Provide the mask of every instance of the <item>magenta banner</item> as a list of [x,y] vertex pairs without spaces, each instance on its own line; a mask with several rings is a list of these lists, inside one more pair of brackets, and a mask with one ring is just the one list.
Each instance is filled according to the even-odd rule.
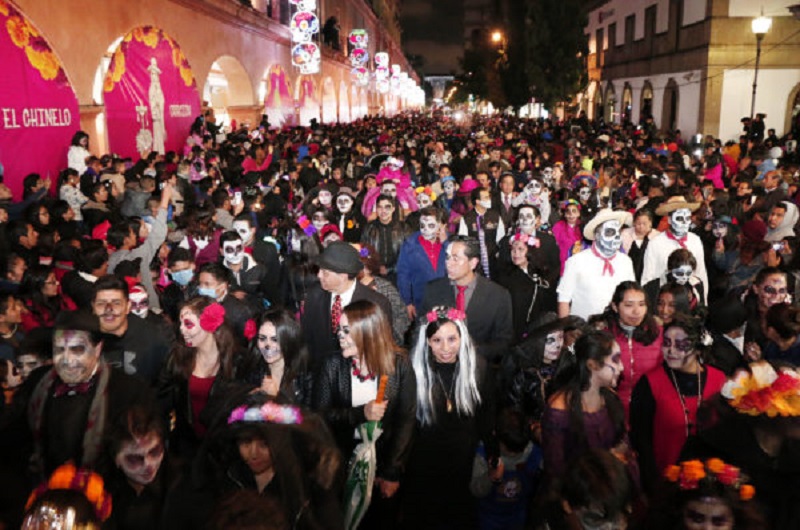
[[112,152],[122,156],[138,157],[153,151],[164,153],[168,151],[182,151],[192,122],[200,113],[200,98],[192,71],[185,56],[176,42],[162,30],[149,26],[135,28],[126,35],[113,55],[104,82],[104,97],[106,112],[109,147]]
[[0,162],[4,167],[4,181],[13,191],[16,199],[21,199],[22,181],[28,173],[36,172],[55,181],[59,171],[67,166],[67,151],[72,136],[78,130],[80,121],[78,102],[59,59],[44,38],[25,16],[4,0],[0,0],[0,93]]
[[266,78],[267,88],[265,99],[265,113],[268,114],[270,123],[276,126],[280,127],[284,125],[293,125],[295,121],[295,115],[294,101],[291,94],[289,80],[283,68],[279,65],[272,65],[269,70]]

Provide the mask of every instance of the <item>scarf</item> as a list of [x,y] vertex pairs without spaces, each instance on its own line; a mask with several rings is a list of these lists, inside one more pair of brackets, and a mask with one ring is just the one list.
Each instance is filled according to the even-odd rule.
[[598,252],[594,244],[590,247],[593,254],[604,262],[604,265],[602,274],[604,275],[608,274],[608,275],[613,277],[614,273],[614,269],[611,262],[617,254],[615,253],[611,258],[607,258]]
[[680,238],[675,237],[675,235],[669,230],[667,230],[666,233],[667,238],[671,239],[679,244],[681,248],[685,249],[687,248],[686,243],[688,238],[688,234]]

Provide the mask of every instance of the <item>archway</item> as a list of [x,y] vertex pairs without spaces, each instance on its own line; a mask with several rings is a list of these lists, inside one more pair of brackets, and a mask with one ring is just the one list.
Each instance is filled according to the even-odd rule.
[[627,122],[632,120],[632,106],[633,100],[632,89],[629,83],[625,83],[623,90],[622,97],[622,102],[620,110],[620,119],[622,123]]
[[662,127],[667,131],[675,131],[677,128],[679,113],[679,87],[674,79],[670,77],[665,88],[662,110],[662,120],[661,118]]
[[264,113],[268,115],[268,119],[271,124],[279,128],[285,125],[291,125],[296,124],[294,99],[292,93],[290,80],[287,73],[281,66],[276,64],[271,66],[266,72],[263,80],[264,86],[263,95],[264,109]]
[[316,84],[313,76],[305,75],[299,76],[296,83],[295,98],[299,111],[299,125],[306,127],[310,126],[312,120],[320,121],[320,106],[318,97]]
[[333,80],[329,77],[327,77],[323,80],[322,89],[322,123],[337,123],[337,107],[336,92]]
[[642,90],[640,108],[640,120],[643,121],[652,116],[653,112],[653,92],[652,85],[649,81],[645,81]]
[[349,92],[347,83],[341,80],[339,87],[339,99],[338,103],[339,107],[339,123],[348,123],[352,120],[349,99]]
[[616,114],[616,95],[615,90],[613,85],[609,82],[606,88],[604,100],[605,104],[604,109],[604,118],[607,123],[611,123],[614,122]]
[[798,83],[790,93],[787,103],[787,108],[785,122],[784,133],[792,132],[796,141],[800,131],[800,83]]
[[255,100],[253,88],[249,75],[239,61],[231,56],[222,56],[212,63],[211,68],[205,82],[203,92],[203,99],[214,112],[216,123],[230,125],[231,120],[235,119],[240,122],[251,117],[253,104]]
[[584,103],[584,107],[588,119],[593,120],[596,116],[596,108],[598,100],[600,97],[600,93],[597,82],[593,81],[587,86],[586,95]]

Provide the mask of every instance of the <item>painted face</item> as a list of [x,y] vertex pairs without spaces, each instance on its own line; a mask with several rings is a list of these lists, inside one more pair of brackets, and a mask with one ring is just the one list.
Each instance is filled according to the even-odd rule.
[[129,294],[130,308],[131,313],[141,318],[146,318],[149,313],[149,302],[147,292],[134,292]]
[[123,442],[115,458],[115,463],[132,483],[144,486],[151,483],[155,478],[162,463],[165,450],[163,441],[157,433],[151,432],[142,437]]
[[554,175],[552,167],[548,167],[543,170],[542,175],[543,181],[546,186],[552,188],[554,185]]
[[25,381],[32,371],[44,364],[40,358],[36,355],[27,354],[17,355],[17,366],[19,370],[21,378]]
[[332,199],[332,193],[327,190],[320,190],[318,197],[320,203],[326,207],[331,205]]
[[381,187],[381,194],[389,196],[396,199],[397,193],[397,189],[396,185],[392,182],[385,182]]
[[701,498],[701,499],[689,501],[684,508],[683,513],[683,519],[685,530],[733,530],[735,521],[733,513],[730,507],[719,498]]
[[564,334],[563,330],[556,330],[548,335],[545,341],[544,354],[543,358],[545,363],[549,364],[558,359],[560,355],[564,340]]
[[541,193],[542,189],[542,183],[537,180],[531,180],[526,186],[526,188],[531,195],[537,196]]
[[786,279],[783,274],[775,274],[767,277],[762,284],[754,287],[757,295],[758,295],[759,307],[764,311],[772,306],[786,301],[788,293]]
[[527,256],[528,246],[525,242],[517,240],[512,242],[511,247],[511,257],[513,264],[519,267],[523,268],[527,268],[528,262]]
[[599,383],[601,387],[613,388],[617,385],[619,378],[622,373],[623,367],[621,359],[620,346],[614,341],[611,354],[603,360],[603,364],[595,369]]
[[239,235],[242,241],[246,245],[252,243],[253,236],[255,232],[255,229],[251,228],[249,223],[246,221],[233,221],[233,228]]
[[82,331],[56,330],[53,336],[53,361],[54,367],[62,381],[68,384],[75,384],[89,381],[96,369],[99,361],[102,344],[93,345],[89,333]]
[[247,439],[243,439],[238,442],[238,448],[240,456],[254,475],[259,475],[268,471],[273,467],[271,452],[265,440],[259,437],[254,437]]
[[537,218],[535,214],[533,209],[529,208],[521,208],[519,212],[518,219],[518,224],[520,229],[525,233],[530,235],[536,230]]
[[106,333],[112,333],[116,332],[126,324],[128,315],[130,308],[130,302],[125,296],[124,292],[117,290],[103,290],[96,293],[93,305],[94,314],[100,318],[100,330]]
[[589,187],[580,187],[578,195],[579,195],[579,199],[583,202],[587,202],[590,198],[592,193],[592,189]]
[[662,352],[665,361],[670,368],[674,370],[680,370],[686,366],[696,354],[693,343],[683,329],[675,327],[671,327],[664,332],[662,346]]
[[634,289],[630,289],[624,292],[623,297],[619,304],[614,307],[618,314],[620,322],[624,325],[629,326],[639,326],[643,321],[647,313],[647,303],[645,293],[639,290]]
[[318,233],[328,222],[327,216],[323,212],[318,212],[313,214],[312,219],[312,223]]
[[691,277],[693,273],[693,268],[688,264],[686,265],[682,265],[678,267],[671,270],[670,273],[675,282],[681,285],[686,285]]
[[580,218],[580,211],[577,205],[570,205],[566,207],[564,216],[567,223],[571,226],[575,226]]
[[420,209],[428,207],[432,205],[433,203],[429,195],[425,193],[421,193],[417,195],[417,202]]
[[277,361],[282,357],[282,353],[280,345],[278,341],[276,326],[271,322],[264,322],[260,328],[257,337],[257,347],[262,356],[267,363],[271,364]]
[[438,330],[427,340],[428,345],[432,354],[437,362],[447,364],[455,363],[457,361],[460,348],[461,338],[458,328],[453,322],[446,322],[440,326]]
[[451,198],[455,192],[455,183],[452,181],[448,181],[443,184],[443,189],[447,197]]
[[621,223],[616,220],[610,220],[601,224],[598,228],[595,235],[595,244],[599,252],[604,256],[608,258],[614,255],[620,248],[622,244],[621,235]]
[[223,243],[223,253],[225,264],[238,265],[243,262],[245,254],[242,240],[235,240],[231,241],[227,241]]
[[349,320],[346,314],[342,314],[339,324],[339,328],[337,332],[337,335],[342,353],[343,357],[348,358],[353,358],[357,357],[359,353],[355,343],[350,334],[350,329]]
[[198,315],[188,308],[185,308],[180,311],[179,318],[180,324],[179,329],[185,343],[188,347],[196,347],[204,341],[208,337],[209,333],[201,328]]
[[336,200],[336,205],[339,212],[343,214],[347,214],[351,211],[353,204],[352,198],[347,195],[339,195]]
[[657,313],[665,325],[671,322],[676,311],[675,308],[675,301],[672,293],[663,293],[659,295],[657,303]]
[[712,233],[715,238],[720,239],[725,238],[728,233],[728,227],[727,223],[721,222],[714,222],[712,226]]
[[666,173],[662,173],[660,179],[666,189],[673,185],[672,184],[672,178]]
[[672,232],[676,237],[682,237],[688,233],[691,225],[691,211],[687,208],[681,208],[671,213],[669,220],[669,225]]
[[420,219],[420,231],[423,238],[429,241],[434,241],[441,227],[439,223],[435,217],[431,216],[422,216]]
[[387,200],[379,202],[376,206],[376,210],[378,218],[382,223],[387,224],[391,222],[393,214],[395,209],[393,204]]

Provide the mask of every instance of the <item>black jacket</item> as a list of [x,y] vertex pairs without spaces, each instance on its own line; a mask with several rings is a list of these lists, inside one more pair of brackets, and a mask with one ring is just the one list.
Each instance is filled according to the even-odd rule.
[[[383,432],[377,441],[378,461],[376,475],[390,481],[399,481],[403,473],[410,453],[415,429],[416,415],[416,380],[412,367],[405,355],[396,354],[395,373],[388,378],[385,393],[385,399],[388,403],[382,422]],[[342,452],[345,461],[349,459],[355,446],[354,431],[361,424],[367,421],[365,417],[364,406],[351,407],[351,362],[340,355],[329,356],[317,376],[313,401],[314,407],[327,421]]]
[[399,221],[394,221],[388,225],[384,225],[377,219],[365,225],[361,237],[361,243],[370,244],[379,253],[384,264],[388,270],[393,270],[399,257],[400,249],[404,241],[410,234],[408,227],[403,223]]

